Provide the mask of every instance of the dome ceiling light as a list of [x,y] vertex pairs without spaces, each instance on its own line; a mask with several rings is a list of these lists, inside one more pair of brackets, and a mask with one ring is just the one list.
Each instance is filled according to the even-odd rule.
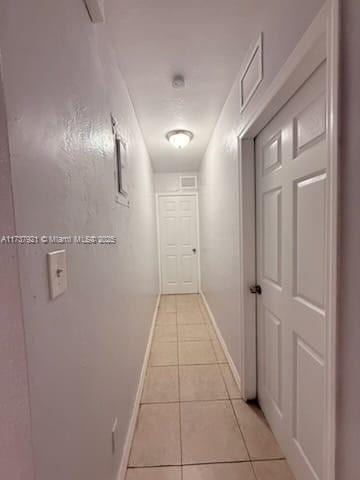
[[176,148],[178,149],[182,149],[184,148],[190,143],[194,136],[192,132],[187,130],[175,130],[168,132],[166,136],[167,140]]

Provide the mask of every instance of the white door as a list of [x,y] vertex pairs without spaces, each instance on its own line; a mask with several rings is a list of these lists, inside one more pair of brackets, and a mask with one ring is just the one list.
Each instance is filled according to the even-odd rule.
[[262,289],[262,295],[258,295],[258,393],[261,406],[298,480],[324,480],[324,420],[325,330],[326,324],[325,293],[327,234],[327,207],[325,203],[327,182],[326,101],[326,66],[324,62],[256,138],[257,240],[257,277]]
[[198,269],[197,220],[196,195],[180,195],[178,196],[159,196],[159,203],[160,252],[162,283],[162,293],[167,294],[198,293]]

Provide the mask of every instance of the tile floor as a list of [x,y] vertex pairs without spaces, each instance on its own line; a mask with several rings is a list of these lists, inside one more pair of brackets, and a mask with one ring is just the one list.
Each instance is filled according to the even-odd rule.
[[225,356],[199,295],[168,295],[161,298],[142,400],[128,465],[127,480],[294,480],[281,451],[260,410],[255,406],[250,406],[241,400],[241,394],[233,377]]

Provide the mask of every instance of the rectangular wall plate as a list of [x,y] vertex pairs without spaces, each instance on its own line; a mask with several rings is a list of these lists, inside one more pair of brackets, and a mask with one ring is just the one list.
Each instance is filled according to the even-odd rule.
[[114,168],[115,190],[115,202],[126,207],[130,206],[128,187],[128,159],[127,144],[126,140],[122,137],[118,122],[112,113],[111,118],[114,146]]
[[47,253],[48,266],[49,290],[51,300],[56,298],[67,290],[67,275],[66,254],[66,250],[60,250],[51,252]]
[[261,32],[255,44],[248,54],[244,63],[240,77],[240,111],[244,110],[256,91],[263,79],[263,35]]
[[114,421],[114,423],[112,429],[112,454],[115,455],[117,451],[118,447],[118,420],[117,417]]
[[104,1],[105,0],[84,0],[89,14],[92,22],[95,23],[103,23],[105,22]]

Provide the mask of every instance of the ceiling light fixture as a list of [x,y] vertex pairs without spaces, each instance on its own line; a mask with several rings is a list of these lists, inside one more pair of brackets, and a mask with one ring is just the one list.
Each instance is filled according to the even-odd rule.
[[182,149],[184,148],[190,143],[194,136],[192,132],[187,130],[174,130],[167,133],[166,137],[171,144],[176,148],[178,149]]

